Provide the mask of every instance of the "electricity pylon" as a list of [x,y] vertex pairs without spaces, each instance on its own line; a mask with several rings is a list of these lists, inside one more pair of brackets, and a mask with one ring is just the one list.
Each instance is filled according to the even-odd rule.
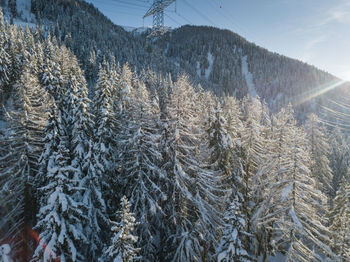
[[150,8],[143,17],[144,18],[153,15],[153,29],[156,30],[162,30],[164,27],[164,10],[176,0],[154,0],[152,5]]

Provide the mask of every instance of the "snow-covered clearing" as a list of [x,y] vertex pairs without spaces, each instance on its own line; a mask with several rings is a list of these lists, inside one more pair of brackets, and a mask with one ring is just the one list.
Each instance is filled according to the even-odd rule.
[[205,70],[205,78],[208,79],[209,79],[210,74],[212,71],[213,66],[214,58],[210,51],[209,50],[207,58],[209,63],[209,67]]
[[242,73],[245,78],[248,87],[248,91],[249,93],[252,97],[256,97],[257,95],[257,94],[254,82],[253,81],[253,77],[251,73],[249,72],[247,60],[247,56],[243,56],[245,57],[242,57]]
[[21,18],[25,21],[29,22],[33,22],[35,21],[35,17],[34,16],[31,12],[31,1],[29,0],[18,0],[16,1],[17,5],[17,12],[20,18]]

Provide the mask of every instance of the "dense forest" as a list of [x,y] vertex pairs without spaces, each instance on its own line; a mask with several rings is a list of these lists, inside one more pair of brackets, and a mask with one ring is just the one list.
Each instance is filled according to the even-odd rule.
[[238,99],[232,96],[218,97],[207,91],[183,73],[176,76],[160,74],[151,69],[132,70],[128,63],[120,64],[108,56],[99,63],[96,83],[90,89],[76,57],[62,41],[40,29],[21,28],[4,22],[0,12],[0,89],[2,108],[0,147],[0,244],[10,245],[12,261],[217,261],[267,261],[274,256],[284,256],[287,261],[346,261],[350,260],[349,142],[341,130],[322,125],[316,115],[310,113],[304,126],[298,125],[292,105],[285,106],[279,112],[271,113],[266,103],[249,95]]
[[[217,95],[222,96],[230,95],[241,99],[248,94],[257,95],[265,100],[271,111],[276,113],[291,102],[294,106],[297,119],[304,122],[311,111],[318,114],[322,111],[322,106],[329,106],[328,97],[338,99],[348,94],[346,89],[341,92],[341,88],[313,98],[306,102],[296,105],[301,97],[312,94],[325,85],[328,86],[341,81],[332,75],[302,62],[271,52],[252,43],[240,36],[228,30],[221,30],[216,28],[203,26],[185,26],[171,30],[161,37],[150,39],[147,31],[142,34],[126,32],[122,27],[115,25],[92,5],[80,0],[28,0],[31,14],[36,19],[31,21],[33,25],[40,25],[41,30],[54,36],[59,44],[64,44],[69,50],[75,54],[84,73],[89,89],[93,87],[97,80],[100,65],[105,59],[110,62],[114,59],[122,65],[128,62],[132,70],[140,74],[143,68],[149,68],[156,73],[166,77],[166,73],[170,73],[175,81],[177,76],[186,73],[193,84],[199,84],[206,90],[210,90]],[[8,7],[4,7],[9,14],[9,18],[19,16],[23,11]],[[245,65],[252,76],[253,90],[247,83],[247,76],[242,69]]]

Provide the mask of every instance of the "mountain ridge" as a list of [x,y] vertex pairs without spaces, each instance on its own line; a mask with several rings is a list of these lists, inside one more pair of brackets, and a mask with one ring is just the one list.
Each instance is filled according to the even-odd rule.
[[[121,64],[128,62],[139,74],[142,68],[151,68],[156,72],[164,75],[170,73],[175,80],[179,74],[186,73],[194,83],[198,84],[220,96],[232,95],[241,98],[250,93],[245,72],[250,74],[250,87],[254,84],[256,95],[266,101],[272,111],[276,112],[289,103],[296,105],[298,119],[305,120],[307,113],[320,111],[318,104],[323,105],[326,96],[316,97],[307,103],[299,105],[297,100],[304,94],[308,94],[321,86],[330,85],[341,80],[327,72],[299,60],[272,52],[249,41],[243,37],[229,30],[206,26],[198,26],[186,25],[172,30],[151,40],[147,36],[147,32],[136,33],[115,24],[90,3],[80,0],[69,1],[43,0],[31,0],[31,12],[35,15],[37,23],[43,26],[54,35],[59,42],[65,44],[78,57],[90,86],[95,83],[99,66],[105,59],[109,60],[114,59]],[[346,83],[338,93],[330,91],[327,95],[341,97],[347,89]]]

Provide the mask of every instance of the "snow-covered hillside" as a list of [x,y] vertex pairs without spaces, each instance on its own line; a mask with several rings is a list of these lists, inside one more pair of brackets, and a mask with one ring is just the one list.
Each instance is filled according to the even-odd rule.
[[12,22],[17,25],[24,27],[27,25],[33,28],[34,28],[36,24],[36,20],[35,16],[31,11],[31,0],[16,0],[16,8],[11,8],[9,5],[9,0],[7,0],[2,3],[5,5],[0,6],[3,10],[4,14],[4,18],[9,22]]
[[[202,262],[207,261],[283,262],[288,261],[348,261],[350,256],[350,143],[346,131],[350,125],[349,87],[332,75],[306,64],[268,51],[249,42],[233,32],[205,26],[183,26],[155,38],[115,25],[90,4],[80,0],[31,0],[31,7],[24,1],[12,1],[5,8],[7,19],[12,22],[28,20],[33,12],[40,28],[25,30],[20,26],[4,24],[0,13],[0,260],[27,261],[66,261],[79,262],[146,261]],[[327,110],[326,119],[321,110]]]

